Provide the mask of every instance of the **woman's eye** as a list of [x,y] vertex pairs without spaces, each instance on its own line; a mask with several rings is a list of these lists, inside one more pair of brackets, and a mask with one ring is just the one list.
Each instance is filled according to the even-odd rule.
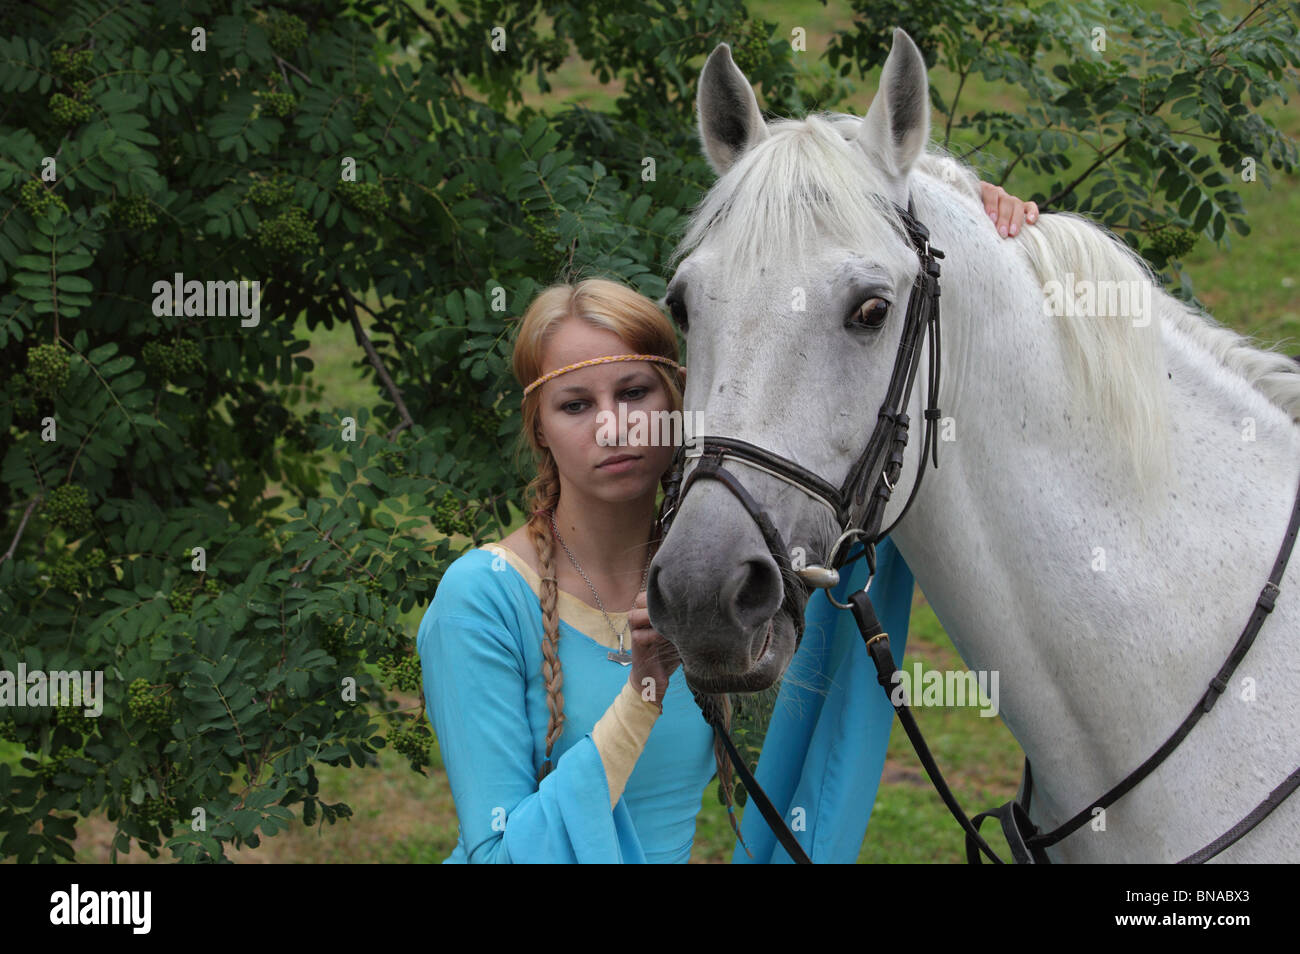
[[576,413],[581,410],[583,405],[586,402],[578,401],[572,401],[561,406],[561,410],[571,414]]
[[649,389],[643,386],[639,386],[627,390],[624,394],[625,397],[629,397],[634,400],[638,399],[648,393]]
[[888,314],[890,303],[880,298],[870,298],[851,313],[846,320],[846,327],[854,327],[876,329],[882,326]]

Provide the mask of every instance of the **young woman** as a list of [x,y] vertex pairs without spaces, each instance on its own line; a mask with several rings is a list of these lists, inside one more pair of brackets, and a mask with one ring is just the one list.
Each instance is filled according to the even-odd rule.
[[[656,496],[673,457],[673,446],[603,446],[597,442],[598,412],[682,410],[683,379],[674,328],[653,302],[615,282],[592,278],[575,286],[555,285],[540,293],[524,314],[514,347],[513,370],[523,389],[523,437],[532,451],[537,475],[526,488],[528,523],[499,542],[470,550],[448,566],[418,632],[426,702],[457,808],[459,839],[447,862],[546,863],[687,862],[702,794],[715,773],[730,792],[731,768],[685,683],[674,648],[652,629],[645,606],[646,575],[656,547]],[[887,540],[882,543],[872,592],[878,613],[901,653],[912,589],[912,576]],[[773,726],[762,753],[766,764],[825,767],[828,735]],[[985,183],[985,207],[1004,237],[1037,218],[1037,208]],[[870,802],[859,806],[860,827],[815,841],[829,846],[814,861],[854,860]],[[825,649],[808,631],[796,659]],[[642,697],[647,675],[661,689],[653,700]]]

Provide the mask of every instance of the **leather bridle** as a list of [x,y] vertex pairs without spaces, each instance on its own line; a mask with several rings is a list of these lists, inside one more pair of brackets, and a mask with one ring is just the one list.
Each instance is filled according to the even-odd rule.
[[[937,438],[940,336],[939,280],[941,251],[930,246],[928,229],[915,219],[910,197],[907,210],[894,206],[910,244],[919,257],[920,267],[910,295],[891,377],[870,439],[838,488],[792,460],[740,439],[709,435],[697,439],[698,449],[687,454],[687,444],[679,445],[673,459],[660,518],[664,535],[688,490],[701,478],[713,478],[728,487],[755,521],[785,581],[782,608],[791,614],[796,630],[796,648],[803,634],[803,611],[792,598],[791,572],[813,586],[830,588],[838,583],[838,569],[848,561],[849,543],[855,536],[863,538],[871,572],[875,569],[874,546],[902,519],[918,492],[929,452],[937,469]],[[792,567],[786,543],[763,507],[746,490],[740,480],[721,465],[724,458],[738,461],[798,488],[829,509],[841,531],[822,564]],[[922,341],[927,332],[931,332],[929,375],[924,438],[918,475],[902,513],[888,530],[880,530],[884,513],[900,475],[911,422],[906,411],[920,361]],[[686,459],[696,457],[700,462],[682,484]]]
[[[701,478],[717,479],[736,496],[757,525],[782,574],[782,606],[796,627],[796,650],[804,632],[803,608],[795,601],[796,581],[827,589],[827,598],[837,607],[852,611],[881,684],[939,795],[965,833],[968,861],[978,864],[983,854],[996,863],[1002,863],[979,833],[979,823],[988,816],[999,819],[1016,863],[1048,863],[1045,849],[1082,827],[1095,813],[1122,797],[1153,771],[1179,745],[1202,715],[1211,710],[1272,610],[1300,525],[1300,489],[1274,566],[1248,622],[1227,659],[1189,715],[1155,753],[1117,785],[1051,833],[1040,833],[1027,816],[1033,780],[1026,758],[1023,797],[969,819],[961,809],[938,768],[905,701],[898,701],[893,693],[895,668],[887,636],[878,622],[865,587],[851,594],[848,605],[836,601],[829,592],[839,581],[838,569],[850,560],[846,542],[861,536],[871,576],[875,573],[875,545],[889,534],[913,505],[930,457],[938,468],[936,432],[940,362],[939,283],[941,251],[930,246],[928,229],[915,219],[911,197],[906,210],[893,206],[921,263],[911,294],[890,381],[870,438],[839,489],[793,461],[740,439],[714,435],[700,438],[698,453],[686,454],[685,443],[675,452],[660,514],[660,540],[666,535],[687,491]],[[765,510],[722,463],[725,458],[742,463],[798,488],[829,509],[842,531],[821,564],[794,568],[785,541]],[[886,531],[879,528],[900,474],[909,431],[908,405],[920,359],[921,343],[927,331],[931,333],[925,432],[916,479],[902,511]],[[725,729],[719,709],[712,697],[691,689],[704,717],[724,744],[744,786],[783,847],[797,863],[812,863],[750,772]],[[1240,839],[1300,787],[1298,768],[1235,826],[1181,863],[1203,863]],[[700,462],[682,483],[686,458],[697,456]],[[866,489],[875,477],[870,497]]]

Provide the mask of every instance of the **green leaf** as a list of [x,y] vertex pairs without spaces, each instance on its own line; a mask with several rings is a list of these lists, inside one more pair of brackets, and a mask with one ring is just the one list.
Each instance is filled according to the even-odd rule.
[[88,292],[93,291],[93,286],[91,282],[79,276],[67,274],[61,274],[57,280],[57,286],[60,290],[72,292]]

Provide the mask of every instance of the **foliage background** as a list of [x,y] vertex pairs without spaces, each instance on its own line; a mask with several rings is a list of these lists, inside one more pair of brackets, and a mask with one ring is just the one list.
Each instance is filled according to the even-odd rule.
[[[850,3],[612,3],[192,2],[164,6],[80,0],[0,6],[0,614],[0,669],[104,669],[107,705],[93,725],[41,707],[0,712],[0,854],[18,861],[114,857],[132,847],[192,862],[246,856],[268,836],[353,816],[379,778],[443,820],[409,853],[439,861],[455,843],[454,814],[446,788],[410,771],[439,766],[413,676],[412,633],[444,567],[466,547],[518,525],[518,391],[508,372],[510,318],[555,277],[605,273],[658,299],[669,277],[662,268],[691,207],[713,179],[695,140],[693,86],[706,54],[725,39],[774,117],[825,107],[864,112],[894,24],[910,30],[931,62],[935,136],[1019,196],[1095,215],[1141,249],[1183,295],[1195,294],[1240,330],[1280,336],[1300,327],[1287,279],[1295,267],[1285,223],[1295,181],[1295,109],[1285,110],[1300,54],[1297,3]],[[881,797],[863,857],[957,859],[959,840],[949,832],[917,842],[916,829],[943,826],[943,808],[891,759]],[[941,713],[936,749],[970,771],[958,795],[988,805],[1015,788],[1015,746],[1001,727],[958,711]],[[154,316],[152,284],[178,272],[188,279],[261,281],[261,322],[247,329],[235,317]],[[919,598],[911,647],[931,665],[960,665]],[[696,855],[729,857],[728,826],[706,797]],[[739,740],[757,752],[766,711],[751,706]],[[1235,233],[1252,237],[1218,272],[1210,270]],[[807,54],[790,51],[793,28],[807,30]],[[356,703],[340,700],[339,681],[356,679]],[[1240,179],[1245,157],[1257,159],[1258,182]],[[504,25],[507,49],[493,53],[487,38]],[[41,180],[43,157],[56,157],[57,180]],[[356,183],[341,180],[345,156],[355,160]],[[195,807],[206,814],[206,832],[190,829]],[[43,418],[55,419],[56,440],[42,440]],[[1092,49],[1098,24],[1106,28],[1107,50]],[[204,27],[206,49],[193,49],[193,27]],[[90,818],[94,849],[76,837]]]

